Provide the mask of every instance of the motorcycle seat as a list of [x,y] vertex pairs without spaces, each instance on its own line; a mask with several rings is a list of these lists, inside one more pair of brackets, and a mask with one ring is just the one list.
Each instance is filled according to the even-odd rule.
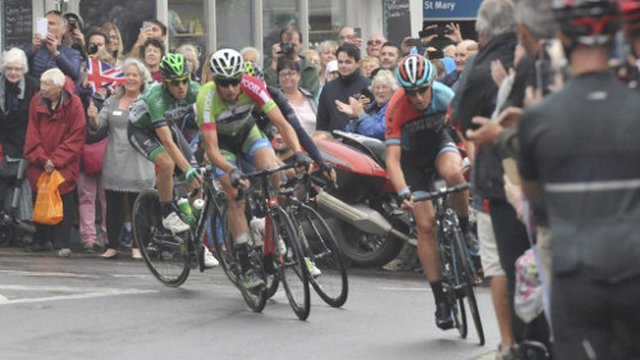
[[382,168],[385,168],[385,143],[378,139],[354,133],[347,132],[339,130],[334,130],[333,133],[336,138],[341,139],[344,144],[349,145],[366,154],[376,161]]

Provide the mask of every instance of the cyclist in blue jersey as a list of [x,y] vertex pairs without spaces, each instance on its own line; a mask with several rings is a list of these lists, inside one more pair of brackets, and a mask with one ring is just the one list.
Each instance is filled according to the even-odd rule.
[[[390,180],[398,194],[398,202],[403,208],[412,209],[416,222],[418,242],[418,255],[427,280],[432,288],[436,304],[436,325],[443,330],[452,328],[454,324],[449,304],[443,291],[435,227],[435,215],[431,202],[413,202],[413,194],[431,190],[433,176],[435,172],[451,187],[465,182],[462,172],[462,159],[445,126],[446,111],[454,93],[447,86],[435,81],[436,71],[432,64],[421,55],[410,55],[404,58],[396,70],[396,78],[401,87],[390,100],[386,114],[386,165]],[[468,195],[465,191],[450,196],[457,211],[461,227],[466,237],[472,236],[468,224]]]

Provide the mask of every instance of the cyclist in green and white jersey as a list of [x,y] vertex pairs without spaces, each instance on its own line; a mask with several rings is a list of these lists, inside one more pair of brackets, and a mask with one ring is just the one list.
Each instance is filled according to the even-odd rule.
[[215,52],[209,64],[215,80],[204,85],[196,101],[197,118],[203,137],[205,150],[209,158],[218,169],[216,173],[227,196],[229,205],[228,217],[229,225],[234,241],[234,248],[242,266],[243,276],[242,283],[246,288],[253,289],[264,286],[264,282],[250,270],[248,255],[249,232],[244,210],[244,202],[236,202],[237,187],[245,187],[249,185],[238,168],[237,156],[242,156],[257,169],[263,169],[277,167],[279,162],[267,138],[258,128],[251,114],[254,106],[258,106],[267,116],[273,125],[277,127],[287,143],[294,151],[298,163],[310,164],[310,159],[302,152],[294,130],[286,120],[261,81],[244,73],[245,68],[242,56],[234,49],[222,49]]
[[182,54],[167,53],[162,59],[160,67],[164,82],[155,84],[132,104],[130,111],[130,121],[128,132],[130,143],[144,156],[155,164],[158,170],[156,181],[160,200],[164,227],[173,233],[179,233],[189,230],[189,226],[179,216],[173,203],[173,177],[176,172],[181,173],[188,183],[188,188],[195,188],[202,182],[202,178],[193,166],[194,162],[192,154],[186,141],[174,122],[191,110],[200,90],[200,85],[190,79],[190,71]]

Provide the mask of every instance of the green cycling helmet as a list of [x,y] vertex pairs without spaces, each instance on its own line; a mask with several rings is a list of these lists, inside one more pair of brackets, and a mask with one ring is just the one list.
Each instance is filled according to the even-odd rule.
[[244,65],[245,73],[251,76],[255,77],[264,82],[264,74],[260,66],[250,61],[248,61],[244,63]]
[[189,66],[182,54],[172,53],[168,53],[162,57],[160,67],[161,73],[164,80],[169,80],[184,79],[190,77],[190,71]]

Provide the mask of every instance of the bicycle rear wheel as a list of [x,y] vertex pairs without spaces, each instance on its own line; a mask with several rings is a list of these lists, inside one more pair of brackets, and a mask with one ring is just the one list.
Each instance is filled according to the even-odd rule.
[[300,250],[295,231],[290,218],[284,210],[278,207],[272,212],[270,217],[271,225],[271,234],[274,241],[283,240],[287,249],[285,254],[276,253],[279,274],[279,278],[283,285],[290,305],[297,316],[300,320],[305,320],[308,316],[310,312],[310,292],[308,279],[308,275],[304,258]]
[[329,305],[333,307],[340,307],[346,302],[348,295],[348,284],[347,271],[333,233],[325,221],[312,207],[301,203],[291,210],[292,219],[296,228],[301,249],[305,258],[313,264],[320,274],[309,276],[309,281],[319,296]]
[[168,232],[162,225],[162,218],[159,197],[156,190],[147,190],[140,193],[135,201],[132,216],[132,223],[133,237],[142,255],[143,260],[155,278],[167,286],[177,287],[184,283],[188,277],[190,270],[189,265],[180,251],[181,244],[184,240]]
[[461,231],[458,227],[454,233],[454,244],[456,248],[457,261],[459,264],[461,278],[460,285],[464,287],[463,292],[463,296],[466,297],[469,308],[479,340],[481,346],[485,344],[485,338],[482,323],[477,304],[477,300],[475,294],[472,259],[466,249]]

